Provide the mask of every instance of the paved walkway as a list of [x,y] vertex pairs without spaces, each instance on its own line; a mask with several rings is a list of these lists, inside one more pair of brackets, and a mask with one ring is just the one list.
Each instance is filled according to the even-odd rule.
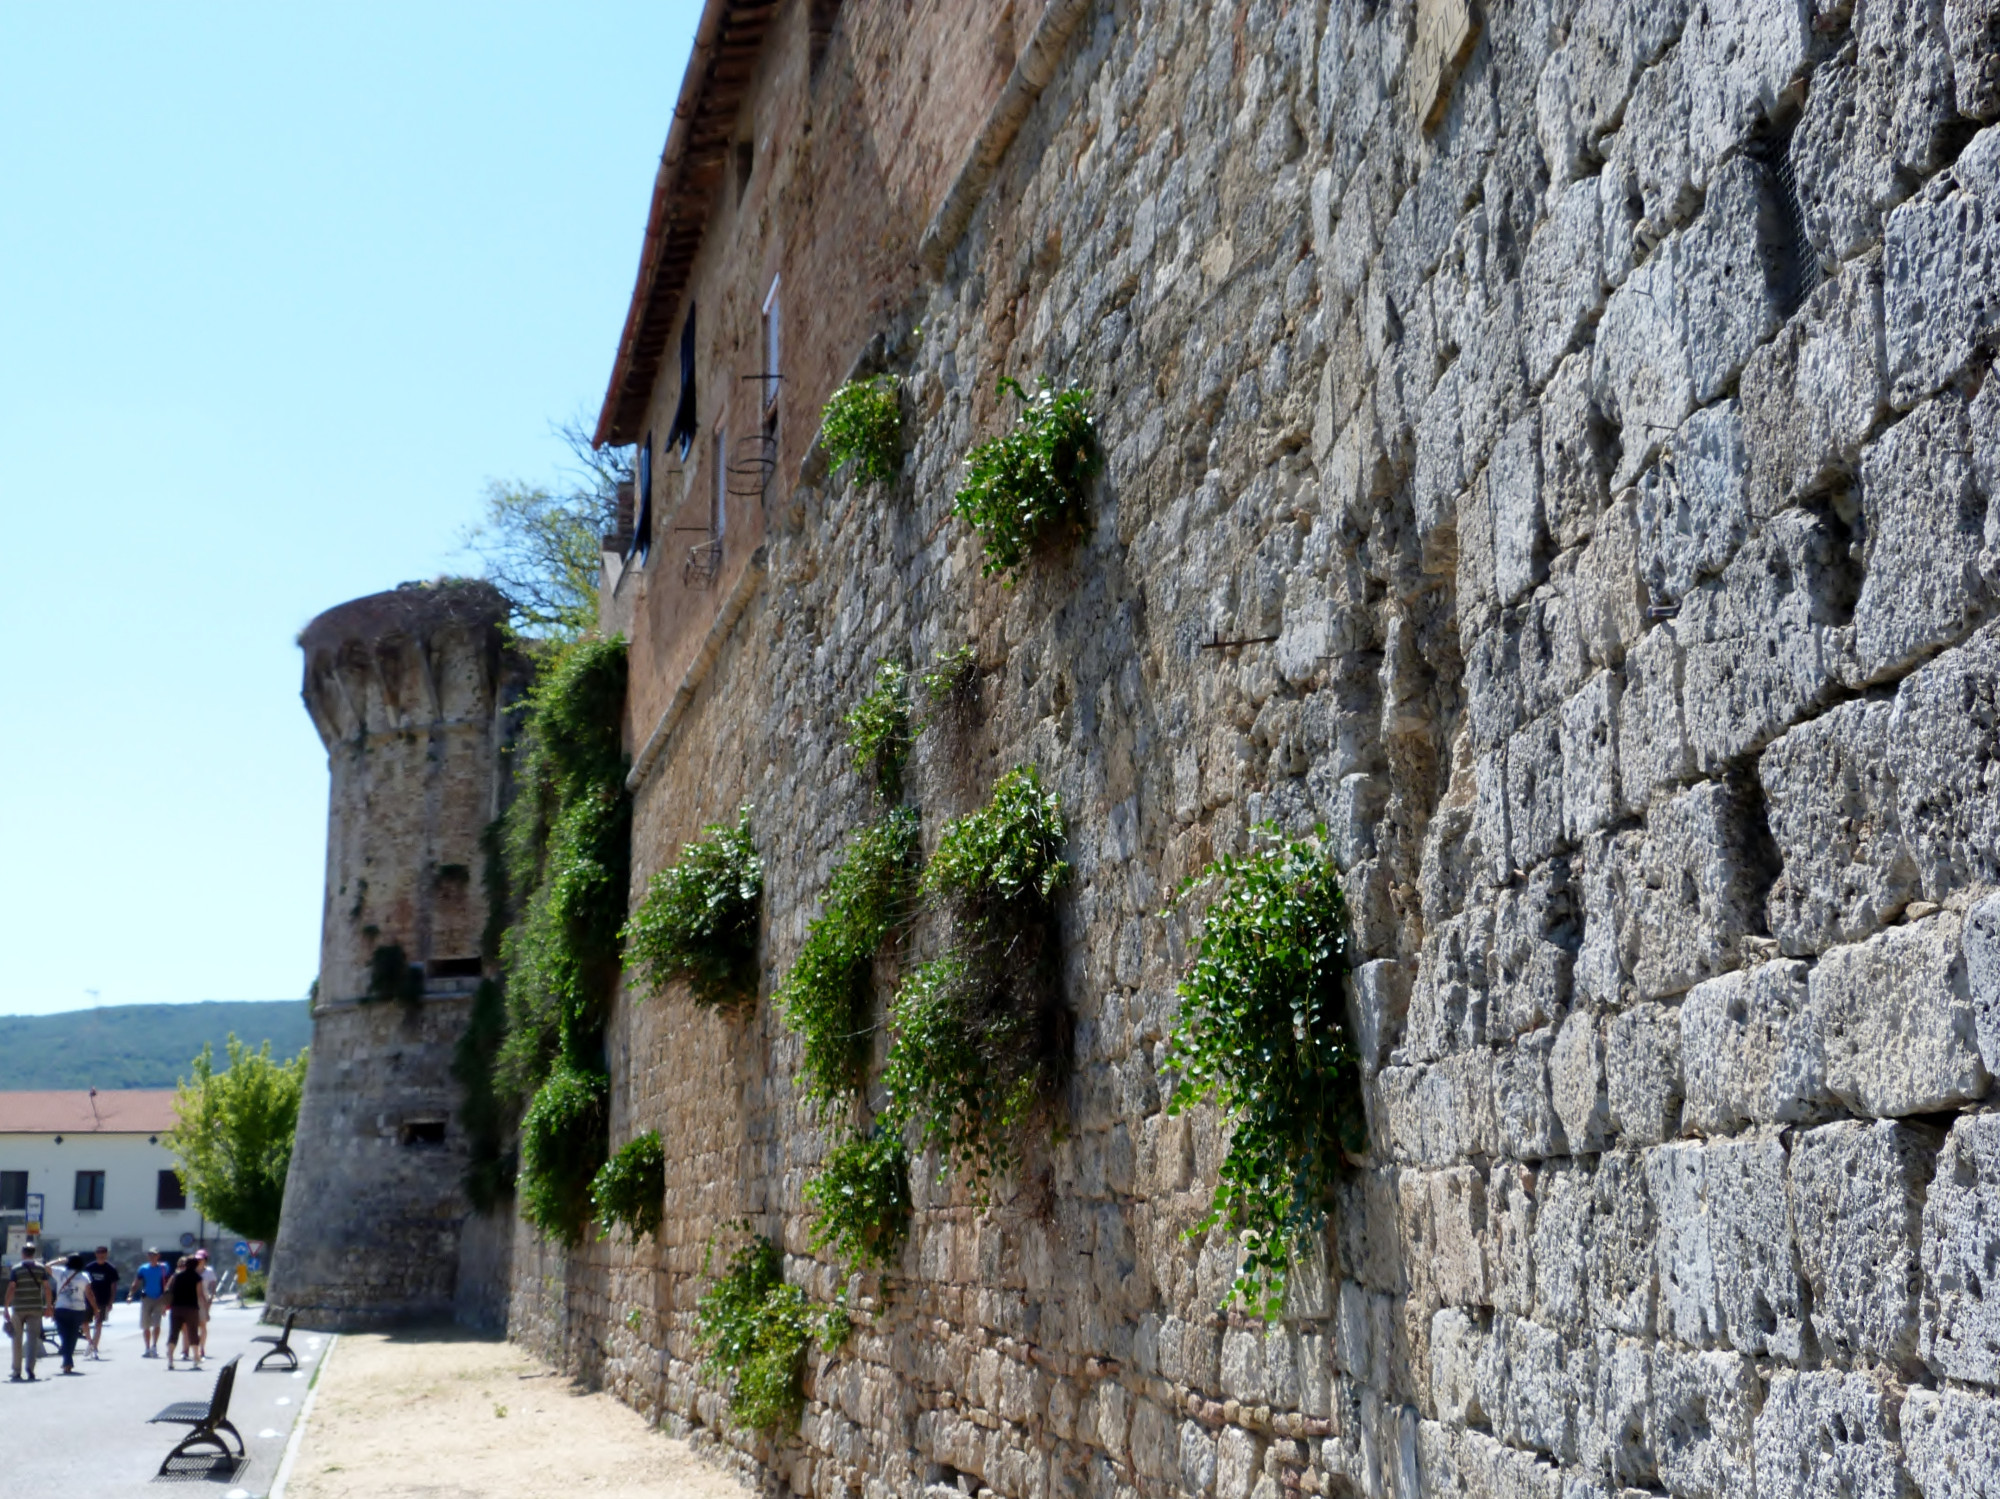
[[552,1495],[588,1495],[595,1499],[745,1499],[748,1489],[696,1457],[687,1445],[654,1430],[642,1416],[604,1393],[587,1393],[511,1344],[454,1329],[440,1328],[389,1334],[343,1334],[325,1366],[284,1499],[546,1499]]
[[296,1376],[273,1368],[256,1375],[249,1369],[264,1346],[252,1349],[251,1337],[274,1329],[258,1326],[259,1307],[218,1306],[211,1323],[208,1358],[198,1374],[179,1367],[169,1375],[165,1360],[144,1360],[137,1305],[119,1302],[102,1339],[100,1360],[90,1361],[79,1345],[78,1377],[59,1377],[59,1358],[45,1356],[36,1383],[0,1381],[0,1431],[6,1434],[0,1460],[0,1491],[10,1494],[126,1499],[170,1491],[152,1482],[163,1458],[187,1428],[147,1425],[149,1418],[171,1403],[209,1398],[217,1372],[230,1356],[243,1353],[229,1416],[247,1443],[248,1461],[171,1486],[230,1499],[262,1499],[275,1479],[282,1454],[327,1339],[301,1330],[293,1335],[302,1368]]

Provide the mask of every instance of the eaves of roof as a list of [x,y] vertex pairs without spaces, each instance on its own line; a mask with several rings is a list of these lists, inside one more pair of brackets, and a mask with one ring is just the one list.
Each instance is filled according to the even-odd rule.
[[726,169],[737,115],[755,72],[768,28],[782,0],[706,0],[654,186],[636,284],[594,436],[596,445],[632,443],[641,436],[648,399],[677,328],[678,316],[715,193]]

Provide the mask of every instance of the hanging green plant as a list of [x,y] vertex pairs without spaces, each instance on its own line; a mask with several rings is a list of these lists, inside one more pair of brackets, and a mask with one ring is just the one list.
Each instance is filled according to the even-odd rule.
[[1178,903],[1198,889],[1212,890],[1192,963],[1179,988],[1181,1011],[1168,1039],[1167,1067],[1174,1075],[1170,1113],[1210,1098],[1233,1127],[1210,1212],[1192,1233],[1222,1225],[1239,1235],[1246,1253],[1234,1292],[1269,1317],[1280,1311],[1291,1252],[1320,1230],[1342,1152],[1366,1149],[1367,1135],[1357,1055],[1350,1036],[1342,991],[1349,966],[1347,913],[1336,867],[1319,837],[1286,842],[1273,824],[1256,830],[1264,843],[1242,858],[1220,857],[1176,892]]
[[711,1007],[754,1001],[758,984],[757,943],[763,865],[750,835],[750,807],[744,806],[734,827],[708,826],[700,839],[684,846],[678,863],[655,874],[624,930],[626,969],[644,989],[657,993],[676,979],[685,979],[696,1003]]
[[974,447],[965,458],[966,477],[954,501],[954,513],[973,527],[985,547],[984,575],[1018,574],[1035,545],[1062,530],[1081,530],[1083,504],[1089,482],[1101,468],[1102,456],[1089,406],[1094,392],[1077,385],[1058,390],[1043,376],[1032,398],[1014,378],[1002,376],[996,389],[1025,403],[1015,428]]
[[852,835],[831,875],[820,915],[812,922],[796,959],[775,996],[787,1024],[802,1039],[799,1081],[801,1096],[823,1113],[858,1094],[862,1086],[870,1032],[868,1006],[873,959],[884,942],[911,914],[916,882],[914,862],[919,836],[918,816],[911,808],[899,807]]
[[993,1178],[1018,1159],[1019,1127],[1054,1093],[1066,1044],[1054,970],[1052,897],[1070,872],[1060,853],[1063,835],[1060,798],[1043,789],[1033,767],[1021,767],[1001,777],[987,806],[948,823],[922,878],[921,890],[952,926],[952,942],[941,956],[913,971],[899,989],[890,1011],[891,1042],[883,1077],[888,1128],[914,1130],[919,1148],[937,1148],[943,1166],[965,1172],[982,1202]]
[[879,1129],[870,1135],[851,1137],[830,1151],[819,1170],[805,1183],[804,1195],[815,1214],[809,1241],[814,1250],[830,1249],[844,1263],[888,1268],[896,1259],[908,1230],[911,1208],[907,1151],[898,1133]]
[[664,1215],[665,1157],[661,1139],[657,1131],[647,1131],[628,1142],[599,1169],[590,1186],[590,1194],[601,1229],[600,1238],[608,1238],[614,1226],[623,1226],[633,1239],[656,1233]]
[[895,375],[883,374],[872,378],[850,380],[833,392],[822,412],[821,440],[834,472],[851,463],[858,478],[883,483],[894,479],[902,458],[901,439],[900,381]]
[[891,659],[878,663],[874,686],[845,717],[846,745],[852,755],[856,772],[872,782],[880,799],[892,803],[900,793],[902,774],[910,751],[912,735],[909,699],[909,675],[906,668]]
[[[815,1340],[828,1352],[844,1342],[852,1329],[844,1304],[818,1311],[803,1289],[784,1282],[780,1253],[770,1239],[759,1236],[740,1249],[696,1305],[696,1339],[704,1376],[727,1381],[730,1414],[745,1427],[772,1432],[795,1425],[803,1406],[803,1355]],[[708,1274],[709,1254],[705,1251],[701,1274]]]
[[590,1185],[609,1151],[607,1113],[608,1079],[558,1060],[531,1100],[521,1123],[519,1197],[522,1215],[548,1237],[570,1246],[580,1243],[592,1213]]
[[368,991],[362,998],[362,1003],[398,1002],[412,1008],[419,1006],[423,998],[424,980],[421,968],[409,962],[403,948],[398,944],[376,945],[371,954]]

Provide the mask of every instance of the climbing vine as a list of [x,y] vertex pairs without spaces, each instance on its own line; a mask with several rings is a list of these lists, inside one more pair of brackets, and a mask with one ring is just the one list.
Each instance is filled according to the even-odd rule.
[[[795,1424],[803,1407],[803,1356],[813,1341],[829,1352],[845,1341],[852,1328],[844,1305],[818,1311],[803,1289],[783,1281],[781,1255],[770,1239],[759,1236],[739,1250],[696,1304],[696,1339],[705,1377],[725,1379],[731,1416],[746,1427],[773,1432]],[[709,1256],[705,1252],[701,1274],[708,1274]]]
[[948,823],[921,880],[921,891],[952,927],[953,938],[945,953],[913,971],[900,986],[890,1011],[891,1041],[883,1078],[890,1129],[914,1128],[920,1148],[938,1148],[944,1165],[964,1171],[982,1201],[993,1177],[1017,1159],[1019,1126],[1054,1092],[1064,1047],[1055,983],[1052,896],[1067,878],[1060,799],[1042,787],[1035,769],[1022,766],[1001,777],[987,806]]
[[750,808],[745,805],[735,826],[709,825],[697,840],[683,846],[679,862],[653,875],[646,894],[624,929],[626,971],[655,994],[677,979],[686,980],[693,1000],[710,1008],[754,1000],[758,985],[757,943],[763,868],[751,837]]
[[1286,842],[1267,824],[1258,830],[1263,842],[1245,857],[1220,857],[1176,893],[1178,903],[1202,889],[1211,891],[1192,964],[1180,985],[1181,1013],[1168,1039],[1167,1066],[1176,1077],[1169,1101],[1170,1113],[1211,1098],[1233,1127],[1210,1212],[1192,1232],[1223,1226],[1240,1236],[1245,1253],[1234,1291],[1247,1305],[1278,1314],[1292,1250],[1320,1229],[1342,1152],[1365,1150],[1367,1137],[1358,1066],[1342,999],[1349,963],[1347,915],[1337,869],[1318,837]]
[[902,774],[910,751],[912,734],[909,700],[909,672],[899,663],[887,659],[878,664],[874,686],[844,718],[847,731],[845,740],[857,772],[871,782],[881,800],[893,802],[900,793]]
[[894,375],[882,374],[869,379],[850,380],[836,390],[822,411],[821,440],[834,470],[852,462],[856,475],[863,480],[885,482],[894,478],[901,462],[900,380]]
[[809,1241],[814,1250],[829,1249],[845,1263],[888,1267],[894,1260],[907,1233],[911,1209],[907,1150],[895,1131],[879,1129],[867,1136],[852,1136],[830,1151],[816,1174],[807,1183],[803,1192],[815,1215]]
[[1058,390],[1043,376],[1033,397],[1014,378],[1002,376],[996,389],[1025,403],[1013,429],[975,446],[965,458],[966,477],[955,498],[953,512],[975,529],[986,551],[982,574],[1017,576],[1035,545],[1062,530],[1080,530],[1086,487],[1103,462],[1090,405],[1092,391],[1075,385]]
[[777,999],[785,1021],[801,1038],[801,1096],[824,1112],[860,1092],[868,1047],[868,1002],[874,956],[891,933],[909,917],[916,886],[914,862],[919,831],[917,814],[900,806],[852,835],[831,875],[820,915],[811,923],[796,960],[779,987]]
[[656,1233],[664,1217],[665,1154],[659,1133],[649,1130],[628,1142],[599,1169],[589,1189],[601,1230],[600,1237],[608,1238],[613,1227],[622,1225],[633,1239]]
[[602,1074],[578,1069],[566,1059],[559,1059],[533,1096],[521,1124],[519,1192],[522,1215],[549,1237],[571,1246],[580,1242],[592,1212],[591,1183],[608,1151],[607,1095],[609,1082]]

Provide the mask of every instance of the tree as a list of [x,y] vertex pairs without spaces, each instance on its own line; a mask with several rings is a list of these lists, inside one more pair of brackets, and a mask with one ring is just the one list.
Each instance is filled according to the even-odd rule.
[[488,481],[483,519],[466,534],[465,546],[483,559],[488,577],[512,605],[512,627],[522,635],[560,640],[575,639],[596,625],[601,536],[613,521],[619,485],[632,477],[631,449],[593,449],[588,431],[574,419],[555,428],[571,452],[573,462],[556,487],[511,480]]
[[228,1067],[219,1073],[214,1070],[212,1046],[207,1044],[192,1063],[193,1076],[182,1080],[176,1095],[177,1123],[163,1138],[177,1160],[182,1183],[204,1217],[250,1238],[275,1240],[307,1066],[306,1049],[288,1062],[273,1061],[268,1040],[253,1054],[232,1032],[226,1042]]

